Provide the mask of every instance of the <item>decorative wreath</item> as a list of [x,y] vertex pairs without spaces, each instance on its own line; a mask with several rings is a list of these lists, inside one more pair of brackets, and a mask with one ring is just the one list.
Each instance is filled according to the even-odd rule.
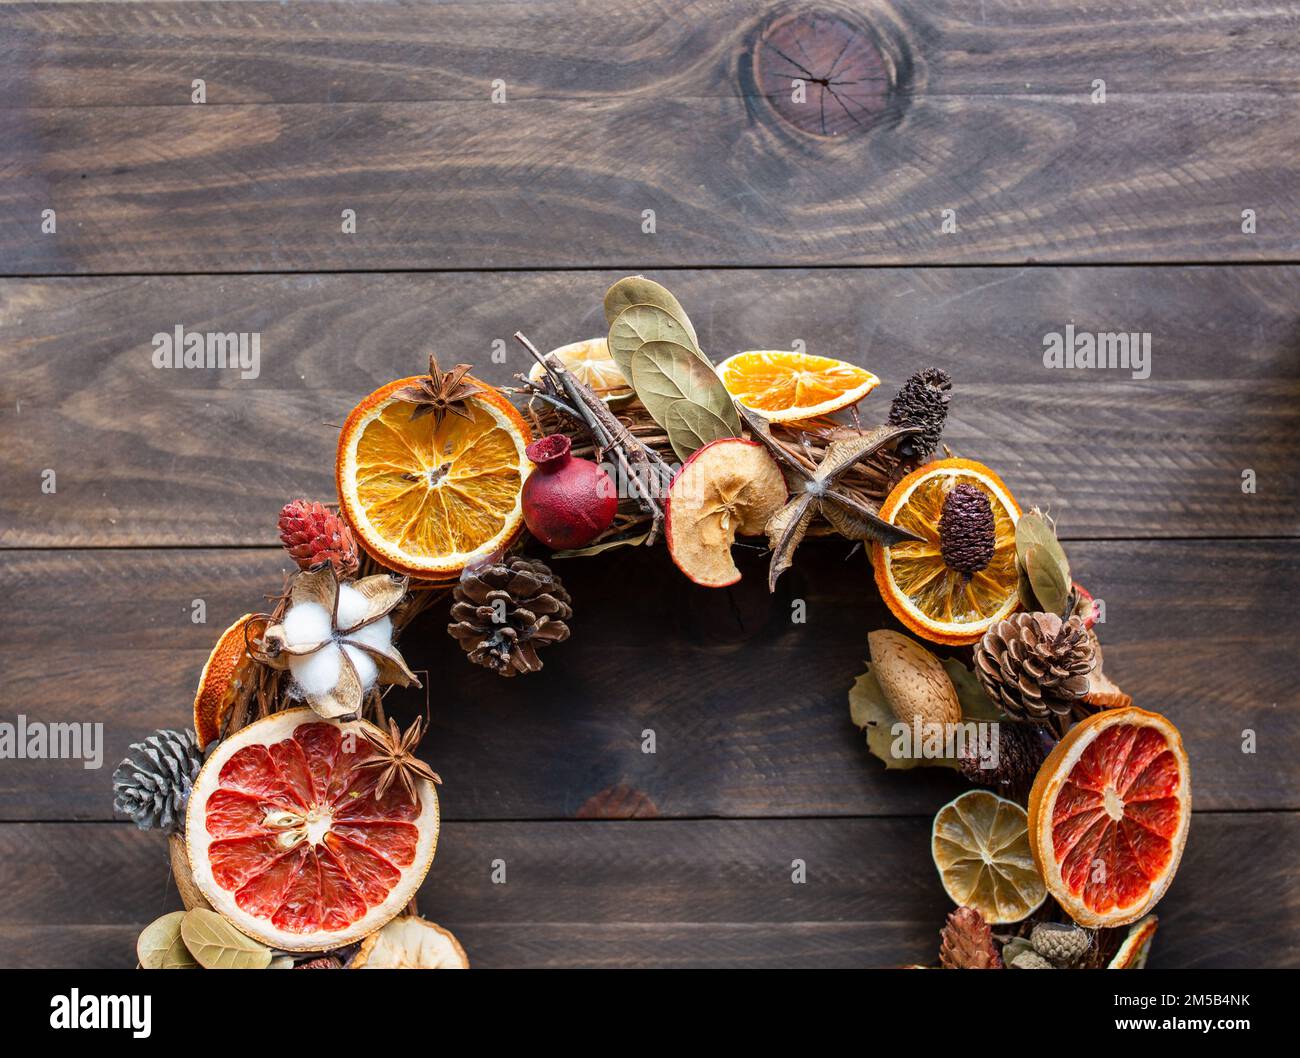
[[296,499],[280,511],[280,540],[298,567],[267,612],[244,615],[221,635],[200,677],[191,731],[162,730],[136,744],[114,774],[115,809],[143,827],[164,829],[185,910],[161,917],[139,936],[141,967],[468,967],[466,952],[449,932],[419,916],[414,901],[438,845],[438,776],[416,756],[425,721],[403,730],[384,714],[385,687],[419,685],[396,643],[413,616],[450,598],[448,630],[472,662],[509,678],[540,670],[543,649],[567,640],[573,600],[545,560],[665,542],[675,564],[694,584],[721,589],[741,578],[730,551],[737,537],[767,537],[771,590],[808,535],[838,535],[866,547],[881,597],[907,632],[870,631],[870,664],[850,692],[850,714],[885,767],[949,766],[976,786],[937,811],[931,849],[942,884],[957,906],[942,929],[938,963],[947,968],[1143,967],[1157,920],[1150,913],[1177,871],[1190,819],[1190,768],[1177,730],[1165,717],[1139,709],[1104,673],[1097,629],[1105,608],[1075,581],[1051,519],[1035,508],[1025,512],[996,473],[941,446],[952,381],[937,367],[915,372],[894,396],[883,425],[865,425],[857,407],[880,380],[858,366],[798,351],[746,351],[713,366],[680,302],[662,286],[638,275],[615,282],[604,298],[609,334],[542,353],[517,333],[536,364],[509,390],[475,380],[467,364],[391,382],[362,399],[342,427],[336,463],[337,507]]

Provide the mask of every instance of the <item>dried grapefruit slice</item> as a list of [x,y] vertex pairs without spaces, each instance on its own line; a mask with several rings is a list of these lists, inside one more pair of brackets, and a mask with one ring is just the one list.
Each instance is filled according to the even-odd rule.
[[418,800],[412,804],[397,783],[379,799],[373,797],[381,770],[359,766],[376,752],[357,730],[367,722],[322,722],[310,708],[283,711],[247,726],[220,743],[196,778],[187,811],[186,843],[195,883],[212,906],[244,933],[275,948],[288,951],[324,950],[349,944],[381,928],[410,902],[432,862],[439,830],[439,807],[433,783],[417,779]]
[[1158,922],[1157,916],[1151,913],[1131,926],[1125,939],[1108,965],[1106,969],[1125,970],[1138,970],[1146,968]]
[[224,631],[212,650],[201,675],[193,706],[194,724],[198,746],[205,747],[220,738],[227,717],[240,691],[251,677],[255,663],[247,653],[245,631],[246,625],[258,616],[247,613]]
[[[1020,507],[999,477],[980,463],[963,459],[947,459],[930,463],[904,478],[891,492],[879,511],[880,517],[923,538],[920,542],[905,541],[887,548],[876,542],[872,547],[872,559],[878,590],[895,616],[913,632],[932,641],[950,645],[966,645],[976,642],[990,627],[1014,611],[1019,603],[1014,527],[1020,515]],[[940,521],[948,495],[961,485],[972,486],[987,496],[993,521],[993,552],[987,565],[972,575],[950,568],[944,560],[940,536]]]
[[879,385],[880,379],[870,372],[844,361],[788,350],[755,350],[734,354],[719,365],[717,371],[729,393],[743,405],[756,411],[773,423],[808,419],[834,412],[857,402]]
[[[606,337],[598,337],[568,344],[552,350],[546,355],[554,355],[582,382],[591,388],[595,394],[608,403],[619,403],[631,397],[634,391],[611,355]],[[528,375],[531,382],[540,383],[547,373],[542,364],[534,364]]]
[[1121,926],[1143,917],[1161,898],[1178,868],[1191,816],[1190,766],[1177,729],[1164,716],[1129,706],[1097,713],[1074,726],[1053,749],[1035,778],[1029,802],[1029,826],[1034,857],[1053,896],[1077,923],[1092,928]]
[[419,579],[452,580],[466,567],[509,545],[523,524],[521,490],[531,465],[524,452],[532,437],[527,424],[505,396],[486,384],[465,402],[470,418],[448,413],[439,423],[436,415],[412,415],[417,407],[394,396],[398,390],[420,383],[419,377],[397,380],[368,395],[350,414],[341,432],[336,463],[336,481],[341,508],[365,550],[384,566]]
[[1031,854],[1025,810],[1013,802],[983,790],[971,790],[939,809],[932,826],[932,855],[947,894],[959,905],[977,909],[989,924],[1011,923],[1024,919],[1043,903],[1047,892]]

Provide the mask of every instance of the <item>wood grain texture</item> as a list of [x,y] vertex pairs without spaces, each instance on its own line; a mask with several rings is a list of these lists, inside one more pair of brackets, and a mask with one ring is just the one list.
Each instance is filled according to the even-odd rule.
[[[867,631],[894,623],[880,603],[861,553],[846,561],[847,544],[805,544],[775,597],[768,597],[762,556],[744,558],[745,579],[733,589],[713,592],[686,584],[664,555],[630,550],[554,564],[575,600],[572,639],[545,652],[542,673],[508,682],[469,664],[445,632],[445,605],[418,620],[403,636],[401,647],[412,668],[436,673],[425,755],[444,778],[443,811],[452,820],[618,817],[872,816],[930,812],[966,787],[948,771],[885,772],[848,719],[847,692],[864,665]],[[4,632],[5,680],[0,681],[0,719],[103,722],[105,767],[88,771],[77,761],[6,761],[0,764],[0,820],[110,819],[110,772],[131,742],[160,727],[186,726],[200,670],[220,630],[281,586],[282,555],[270,550],[13,552],[0,567],[0,592],[14,615]],[[1181,729],[1192,760],[1198,809],[1300,809],[1300,724],[1290,642],[1275,631],[1288,623],[1300,585],[1300,542],[1075,542],[1069,548],[1076,575],[1107,603],[1106,669],[1142,706],[1169,714]],[[425,703],[422,691],[391,694],[389,704],[407,718]],[[206,599],[208,625],[190,623],[190,602]],[[807,623],[790,623],[791,599],[805,600]],[[1257,753],[1241,752],[1246,729],[1256,731]],[[645,730],[655,731],[656,754],[641,752]]]
[[[434,866],[419,896],[422,913],[456,932],[476,967],[891,966],[936,960],[938,930],[951,906],[930,863],[928,816],[915,819],[498,823],[450,823],[444,830]],[[0,877],[9,896],[0,912],[0,965],[130,967],[136,934],[153,918],[176,907],[162,840],[124,825],[74,824],[0,824]],[[1293,814],[1196,814],[1179,874],[1158,909],[1161,920],[1152,967],[1296,966],[1300,949],[1300,905],[1288,880],[1300,866],[1300,818]],[[791,883],[791,863],[798,858],[806,863],[807,883]],[[491,884],[492,863],[505,861],[506,884]]]
[[[314,5],[311,12],[243,4],[86,5],[0,9],[10,49],[0,87],[0,142],[6,162],[0,194],[0,259],[6,274],[130,273],[556,266],[838,264],[1076,261],[1280,260],[1300,257],[1300,213],[1291,191],[1300,130],[1292,119],[1300,75],[1300,6],[1250,3],[1204,10],[1054,3],[790,3],[780,10],[835,11],[892,55],[892,90],[878,119],[843,125],[841,136],[806,136],[756,88],[749,59],[772,10],[758,1],[697,3],[685,14],[662,4],[624,0],[616,4],[388,4],[361,20],[344,6]],[[208,80],[208,103],[189,103],[194,77]],[[340,234],[340,211],[358,211],[357,234]],[[57,210],[58,234],[41,234],[41,212]],[[1257,234],[1241,233],[1242,209],[1258,212]],[[1107,102],[1097,106],[1090,96],[1094,79],[1107,80]],[[957,233],[941,232],[942,210],[957,211]],[[656,234],[642,233],[644,209],[656,211]],[[495,79],[506,82],[506,103],[490,101]]]
[[[332,497],[336,427],[363,395],[386,381],[424,369],[430,349],[500,385],[532,363],[509,336],[520,327],[544,348],[605,332],[600,297],[619,272],[430,275],[181,277],[15,280],[0,284],[0,546],[213,545],[273,543],[277,510],[293,496]],[[874,370],[885,382],[863,405],[864,416],[884,418],[891,396],[910,372],[931,363],[951,371],[957,385],[946,440],[956,451],[995,466],[1022,501],[1050,506],[1068,537],[1295,535],[1300,532],[1300,335],[1294,306],[1298,267],[690,271],[655,273],[680,295],[715,361],[743,348],[786,347],[801,339],[809,351],[847,358]],[[1043,337],[1071,323],[1081,331],[1146,331],[1152,334],[1151,378],[1138,382],[1126,371],[1062,371],[1043,368]],[[150,338],[179,324],[192,331],[260,332],[260,375],[243,381],[234,370],[156,370]],[[58,494],[43,495],[41,472],[57,471]],[[1241,493],[1245,468],[1257,474],[1257,493]],[[507,362],[491,360],[498,344]]]

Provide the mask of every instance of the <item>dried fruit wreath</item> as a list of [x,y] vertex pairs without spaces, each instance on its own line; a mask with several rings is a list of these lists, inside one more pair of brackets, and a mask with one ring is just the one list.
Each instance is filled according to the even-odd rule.
[[849,706],[870,750],[892,768],[943,764],[978,786],[938,810],[931,835],[934,864],[956,908],[942,929],[938,961],[948,968],[1142,967],[1156,922],[1151,912],[1177,870],[1190,818],[1189,765],[1176,728],[1162,716],[1139,709],[1103,672],[1094,599],[1075,582],[1050,518],[1027,511],[987,466],[939,454],[952,383],[932,367],[905,381],[881,426],[863,426],[856,406],[880,380],[849,363],[793,351],[744,351],[714,367],[675,296],[641,276],[611,286],[604,299],[609,335],[541,353],[517,334],[537,363],[514,390],[499,390],[472,377],[466,365],[391,382],[360,401],[341,430],[336,465],[338,508],[295,500],[280,512],[280,538],[299,567],[271,612],[244,616],[219,639],[200,678],[192,731],[161,731],[134,746],[113,777],[118,812],[169,833],[173,869],[186,908],[151,923],[137,943],[141,966],[467,967],[467,956],[452,934],[418,916],[413,900],[434,856],[439,827],[438,776],[416,756],[422,721],[404,731],[385,717],[381,687],[418,683],[395,643],[412,616],[450,594],[450,631],[472,662],[509,677],[539,670],[542,649],[568,639],[571,598],[538,551],[570,556],[665,541],[674,562],[695,584],[723,588],[741,577],[730,552],[736,536],[767,536],[772,588],[807,535],[836,534],[867,545],[880,595],[908,633],[872,631],[869,669],[855,682]]

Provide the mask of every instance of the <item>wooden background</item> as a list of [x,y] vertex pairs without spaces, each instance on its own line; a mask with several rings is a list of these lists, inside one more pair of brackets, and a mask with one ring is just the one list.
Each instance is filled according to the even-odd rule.
[[[1079,579],[1107,603],[1107,668],[1144,706],[1167,712],[1186,734],[1197,809],[1182,870],[1161,907],[1154,966],[1274,966],[1300,963],[1300,738],[1292,625],[1300,585],[1300,199],[1300,5],[1293,3],[841,2],[472,0],[374,5],[199,3],[4,5],[0,14],[0,619],[0,720],[103,721],[106,766],[0,760],[0,966],[131,966],[138,929],[174,904],[161,838],[111,819],[110,769],[133,739],[186,721],[198,671],[219,630],[281,583],[274,519],[289,497],[331,498],[335,424],[374,385],[420,369],[431,349],[504,383],[523,362],[492,363],[493,343],[521,327],[544,348],[602,332],[601,293],[618,275],[646,270],[680,295],[711,355],[795,343],[868,366],[886,381],[863,409],[876,418],[907,373],[934,362],[957,381],[948,444],[997,468],[1020,498],[1056,513]],[[426,913],[456,931],[477,966],[867,966],[932,961],[947,902],[927,855],[932,812],[963,788],[950,773],[886,774],[849,723],[846,696],[883,614],[861,555],[831,542],[806,548],[770,599],[753,554],[736,589],[712,593],[689,587],[659,552],[557,563],[575,599],[574,635],[536,677],[508,682],[468,666],[433,616],[408,632],[403,650],[436,684],[427,755],[444,777],[445,836],[420,900]],[[1041,339],[1066,326],[1152,333],[1153,373],[1045,371]],[[154,369],[150,338],[175,327],[261,333],[261,376]],[[837,34],[888,74],[830,98],[816,80],[849,81],[826,50]],[[789,48],[810,78],[815,119],[768,90]],[[788,622],[792,598],[807,600],[808,624]],[[807,862],[808,884],[790,884],[791,860]],[[191,624],[191,600],[206,600],[207,625]],[[656,730],[658,753],[639,752],[643,729]],[[507,861],[507,885],[489,884],[496,859]],[[342,210],[356,210],[357,234],[341,234]],[[206,80],[206,104],[191,103],[192,79]],[[41,493],[43,470],[57,471],[57,494]]]

